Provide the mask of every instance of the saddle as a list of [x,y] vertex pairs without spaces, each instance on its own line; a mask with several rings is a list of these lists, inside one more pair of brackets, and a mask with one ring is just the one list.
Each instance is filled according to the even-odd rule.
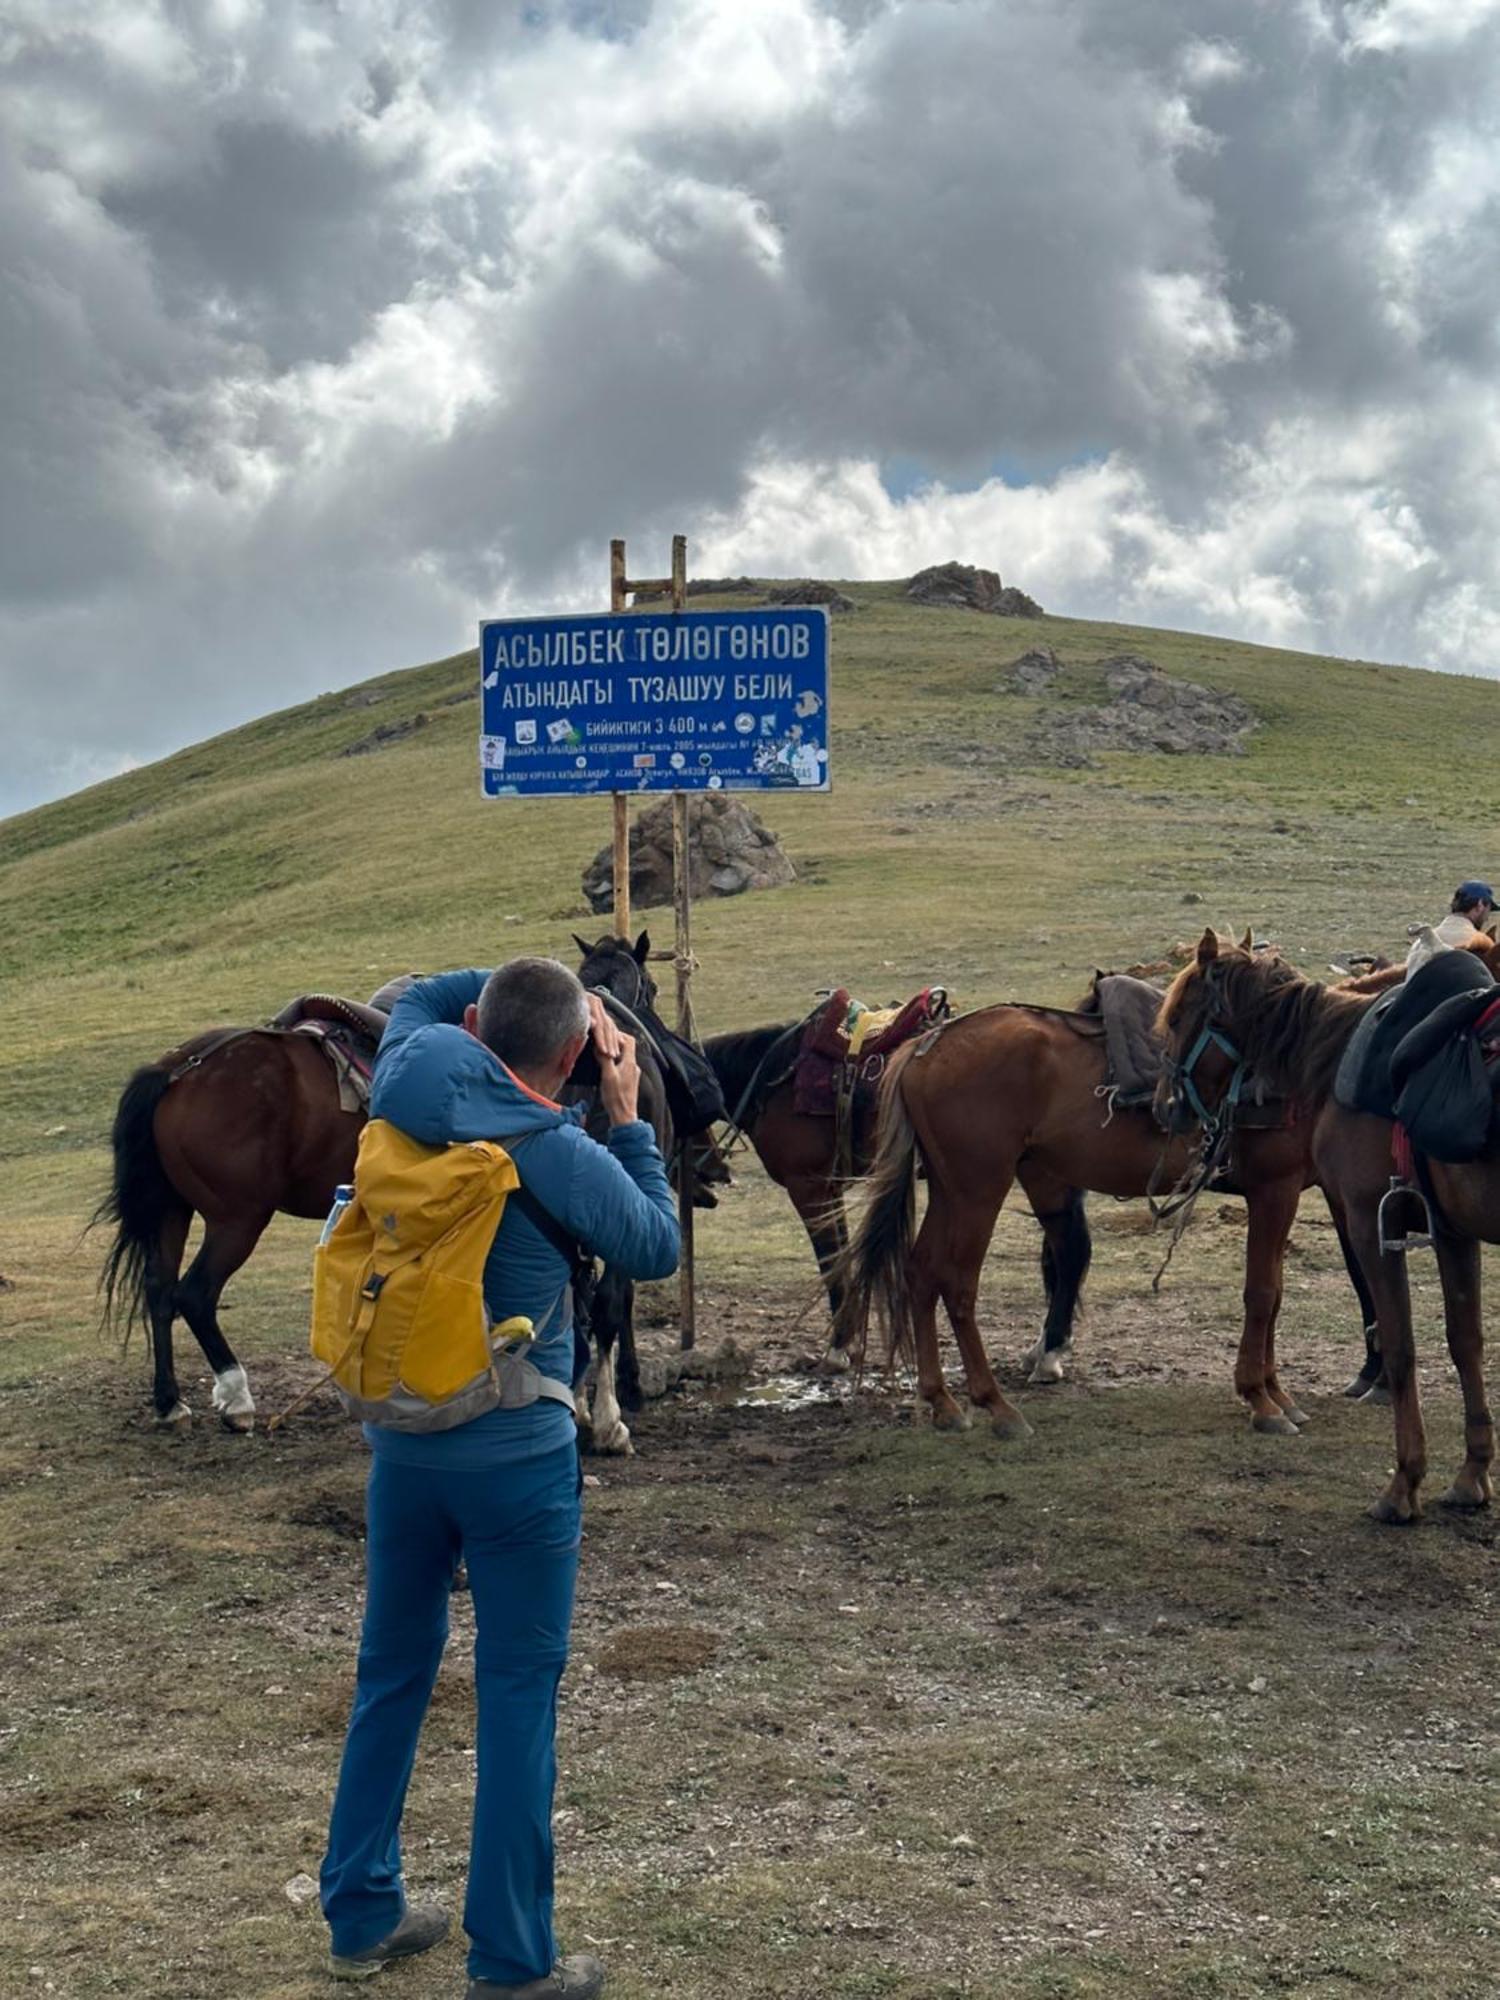
[[[375,1058],[389,1018],[389,1008],[322,993],[299,994],[272,1017],[269,1027],[280,1032],[305,1035],[317,1042],[334,1068],[338,1083],[341,1109],[350,1112],[367,1112]],[[401,981],[392,981],[374,996],[375,1001],[389,998],[389,1006],[417,975],[405,975]]]
[[890,1055],[903,1044],[948,1018],[950,1010],[946,989],[934,985],[893,1009],[873,1010],[852,999],[847,989],[837,989],[804,1029],[793,1072],[794,1109],[803,1116],[838,1117],[842,1097],[855,1112],[873,1099]]
[[1477,1158],[1487,1147],[1494,1115],[1494,1091],[1490,1067],[1500,1035],[1500,996],[1488,967],[1472,953],[1456,950],[1439,953],[1376,1001],[1361,1020],[1340,1061],[1334,1082],[1335,1101],[1345,1109],[1390,1120],[1404,1127],[1416,1152],[1453,1163]]

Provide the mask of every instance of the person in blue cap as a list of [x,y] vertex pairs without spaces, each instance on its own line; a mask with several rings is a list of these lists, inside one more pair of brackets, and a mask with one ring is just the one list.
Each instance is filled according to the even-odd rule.
[[1492,938],[1500,932],[1500,918],[1495,909],[1495,891],[1488,883],[1477,879],[1470,879],[1460,884],[1453,897],[1449,913],[1436,928],[1436,936],[1442,944],[1461,950],[1473,943],[1476,932]]

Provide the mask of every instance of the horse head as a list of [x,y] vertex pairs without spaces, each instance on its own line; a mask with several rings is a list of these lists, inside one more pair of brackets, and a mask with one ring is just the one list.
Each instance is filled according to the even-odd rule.
[[579,980],[589,990],[608,992],[634,1012],[653,1005],[657,996],[657,985],[647,969],[650,947],[649,932],[642,931],[633,944],[621,937],[606,934],[591,945],[575,933],[573,939],[581,954]]
[[1255,962],[1252,934],[1248,931],[1239,945],[1223,939],[1211,928],[1205,930],[1193,957],[1175,977],[1165,996],[1155,1026],[1165,1046],[1162,1074],[1155,1093],[1155,1114],[1165,1130],[1179,1135],[1200,1126],[1212,1134],[1233,1114],[1245,1076],[1245,1063],[1225,1015],[1225,976],[1232,965]]

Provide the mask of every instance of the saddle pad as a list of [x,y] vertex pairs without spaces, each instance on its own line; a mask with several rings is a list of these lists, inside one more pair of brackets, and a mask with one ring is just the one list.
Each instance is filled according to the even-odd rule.
[[925,989],[894,1012],[893,1017],[863,1040],[857,1056],[852,1056],[848,1039],[841,1032],[831,1037],[836,1024],[847,1020],[851,1003],[847,991],[839,989],[809,1025],[803,1037],[794,1072],[794,1109],[801,1115],[832,1118],[836,1113],[839,1078],[846,1063],[856,1064],[855,1096],[868,1101],[878,1084],[888,1055],[947,1015],[948,1005],[945,990],[937,987]]
[[[1473,953],[1444,951],[1376,1001],[1360,1021],[1339,1062],[1334,1085],[1335,1100],[1342,1108],[1393,1120],[1397,1112],[1390,1064],[1399,1046],[1447,1002],[1460,995],[1475,996],[1494,987],[1488,968]],[[1442,1040],[1457,1024],[1446,1014]],[[1466,1011],[1462,1003],[1456,1011],[1460,1016]]]
[[1150,983],[1127,974],[1097,974],[1094,989],[1105,1031],[1108,1083],[1115,1092],[1115,1102],[1123,1108],[1151,1101],[1162,1070],[1163,1048],[1154,1030],[1163,995]]

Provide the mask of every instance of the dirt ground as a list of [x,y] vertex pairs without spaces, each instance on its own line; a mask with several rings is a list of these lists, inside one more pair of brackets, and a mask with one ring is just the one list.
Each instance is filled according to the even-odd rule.
[[[1189,1234],[1160,1295],[1149,1290],[1161,1249],[1133,1210],[1095,1203],[1098,1257],[1071,1383],[1027,1393],[1017,1363],[1036,1311],[1035,1226],[1007,1216],[984,1299],[1003,1373],[1036,1427],[1027,1444],[937,1434],[915,1417],[907,1384],[821,1385],[799,1370],[822,1340],[805,1258],[768,1189],[749,1178],[730,1229],[708,1223],[700,1323],[709,1354],[731,1343],[742,1362],[641,1412],[634,1459],[591,1461],[583,1583],[561,1732],[559,1920],[567,1945],[602,1951],[619,1997],[783,1996],[1408,1995],[1473,2000],[1500,1990],[1500,1860],[1494,1839],[1496,1522],[1431,1513],[1414,1531],[1380,1530],[1364,1516],[1389,1460],[1389,1413],[1340,1398],[1358,1343],[1331,1235],[1309,1204],[1289,1267],[1288,1373],[1314,1419],[1302,1438],[1255,1438],[1228,1393],[1242,1211],[1210,1208]],[[326,1991],[323,1930],[301,1877],[315,1874],[349,1688],[361,1593],[363,1448],[342,1415],[320,1401],[281,1432],[234,1440],[204,1421],[180,1438],[150,1428],[140,1370],[98,1350],[13,1388],[0,1464],[5,1569],[0,1849],[11,1890],[0,1910],[0,1993],[303,1999]],[[461,1903],[473,1761],[467,1600],[461,1599],[412,1794],[406,1851],[412,1887]],[[264,1412],[282,1407],[311,1376],[264,1309],[285,1279],[273,1248],[238,1331]],[[461,1947],[383,1976],[394,2000],[462,1992]],[[1457,1453],[1456,1397],[1427,1342],[1436,1488]]]

